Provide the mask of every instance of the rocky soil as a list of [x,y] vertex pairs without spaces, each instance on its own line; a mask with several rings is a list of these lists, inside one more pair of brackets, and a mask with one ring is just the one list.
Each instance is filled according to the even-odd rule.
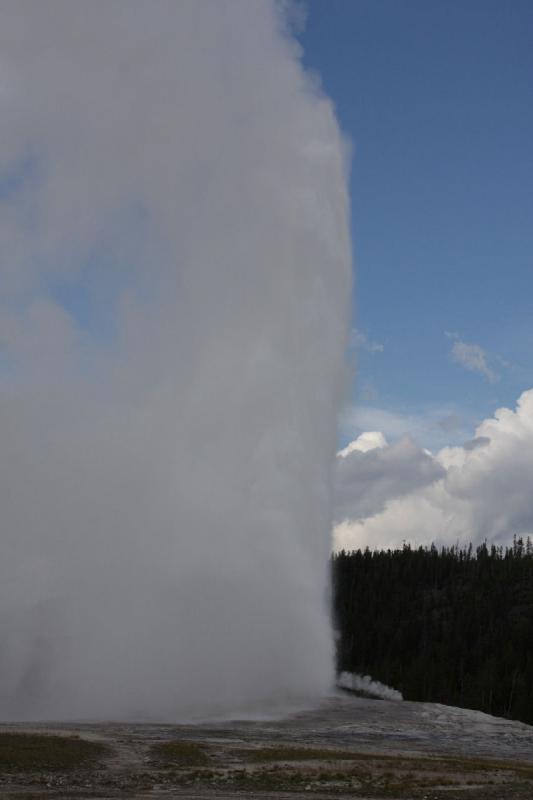
[[23,800],[65,800],[73,798],[213,798],[384,798],[439,800],[533,800],[533,727],[479,713],[439,705],[364,699],[341,694],[328,698],[319,707],[278,721],[238,721],[179,725],[161,724],[16,724],[0,726],[0,734],[7,732],[75,735],[107,746],[101,761],[64,770],[2,768],[0,772],[0,798]]

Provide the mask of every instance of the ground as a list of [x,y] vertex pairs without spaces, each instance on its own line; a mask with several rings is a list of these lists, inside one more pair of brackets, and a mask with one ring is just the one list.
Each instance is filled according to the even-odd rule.
[[[530,800],[533,796],[533,727],[479,713],[439,705],[364,699],[340,694],[327,699],[318,707],[278,721],[239,721],[180,725],[132,724],[13,724],[0,726],[0,797],[10,800],[68,800],[79,798],[130,798],[155,800],[165,798],[284,798],[294,800],[298,797],[436,800]],[[58,735],[67,739],[42,739]]]

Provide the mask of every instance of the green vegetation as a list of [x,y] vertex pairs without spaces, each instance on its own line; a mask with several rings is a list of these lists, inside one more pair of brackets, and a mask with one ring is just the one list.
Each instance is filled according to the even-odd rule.
[[436,702],[471,708],[533,724],[533,546],[518,539],[507,549],[481,545],[474,553],[471,548],[411,548],[405,545],[401,550],[341,552],[332,557],[334,619],[340,634],[337,650],[337,670],[366,674],[401,691],[405,699]]
[[165,742],[154,745],[151,752],[156,759],[164,762],[169,765],[181,767],[197,767],[206,766],[210,763],[209,759],[202,746],[196,742],[183,740],[173,740],[175,741]]
[[239,751],[239,753],[244,760],[251,762],[257,762],[262,763],[266,762],[293,761],[314,761],[351,760],[364,758],[368,758],[368,756],[347,751],[324,748],[299,748],[287,746],[277,746],[275,747],[265,747]]
[[0,771],[9,772],[23,770],[44,770],[48,771],[73,769],[81,766],[89,766],[107,754],[108,750],[105,745],[81,739],[75,736],[70,737],[54,735],[46,735],[15,733],[0,733]]

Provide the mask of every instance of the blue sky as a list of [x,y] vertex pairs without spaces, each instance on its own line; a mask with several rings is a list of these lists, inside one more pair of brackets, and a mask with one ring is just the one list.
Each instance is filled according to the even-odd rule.
[[351,189],[356,284],[354,294],[354,324],[368,341],[358,348],[358,366],[352,399],[361,411],[346,414],[340,439],[347,440],[360,428],[381,420],[391,436],[409,428],[425,445],[438,446],[446,440],[460,441],[478,420],[491,415],[498,406],[514,406],[520,392],[533,386],[533,52],[533,4],[526,2],[404,0],[309,0],[306,29],[301,36],[305,65],[319,73],[325,92],[333,99],[340,122],[353,146]]

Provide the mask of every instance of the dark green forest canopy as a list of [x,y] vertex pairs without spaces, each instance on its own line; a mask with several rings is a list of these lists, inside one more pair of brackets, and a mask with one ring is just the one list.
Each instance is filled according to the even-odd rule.
[[407,545],[398,550],[341,552],[332,557],[334,623],[340,634],[337,646],[337,670],[366,674],[401,691],[406,700],[430,701],[471,708],[533,724],[533,547],[529,539],[515,538],[511,547],[480,546],[414,549]]

